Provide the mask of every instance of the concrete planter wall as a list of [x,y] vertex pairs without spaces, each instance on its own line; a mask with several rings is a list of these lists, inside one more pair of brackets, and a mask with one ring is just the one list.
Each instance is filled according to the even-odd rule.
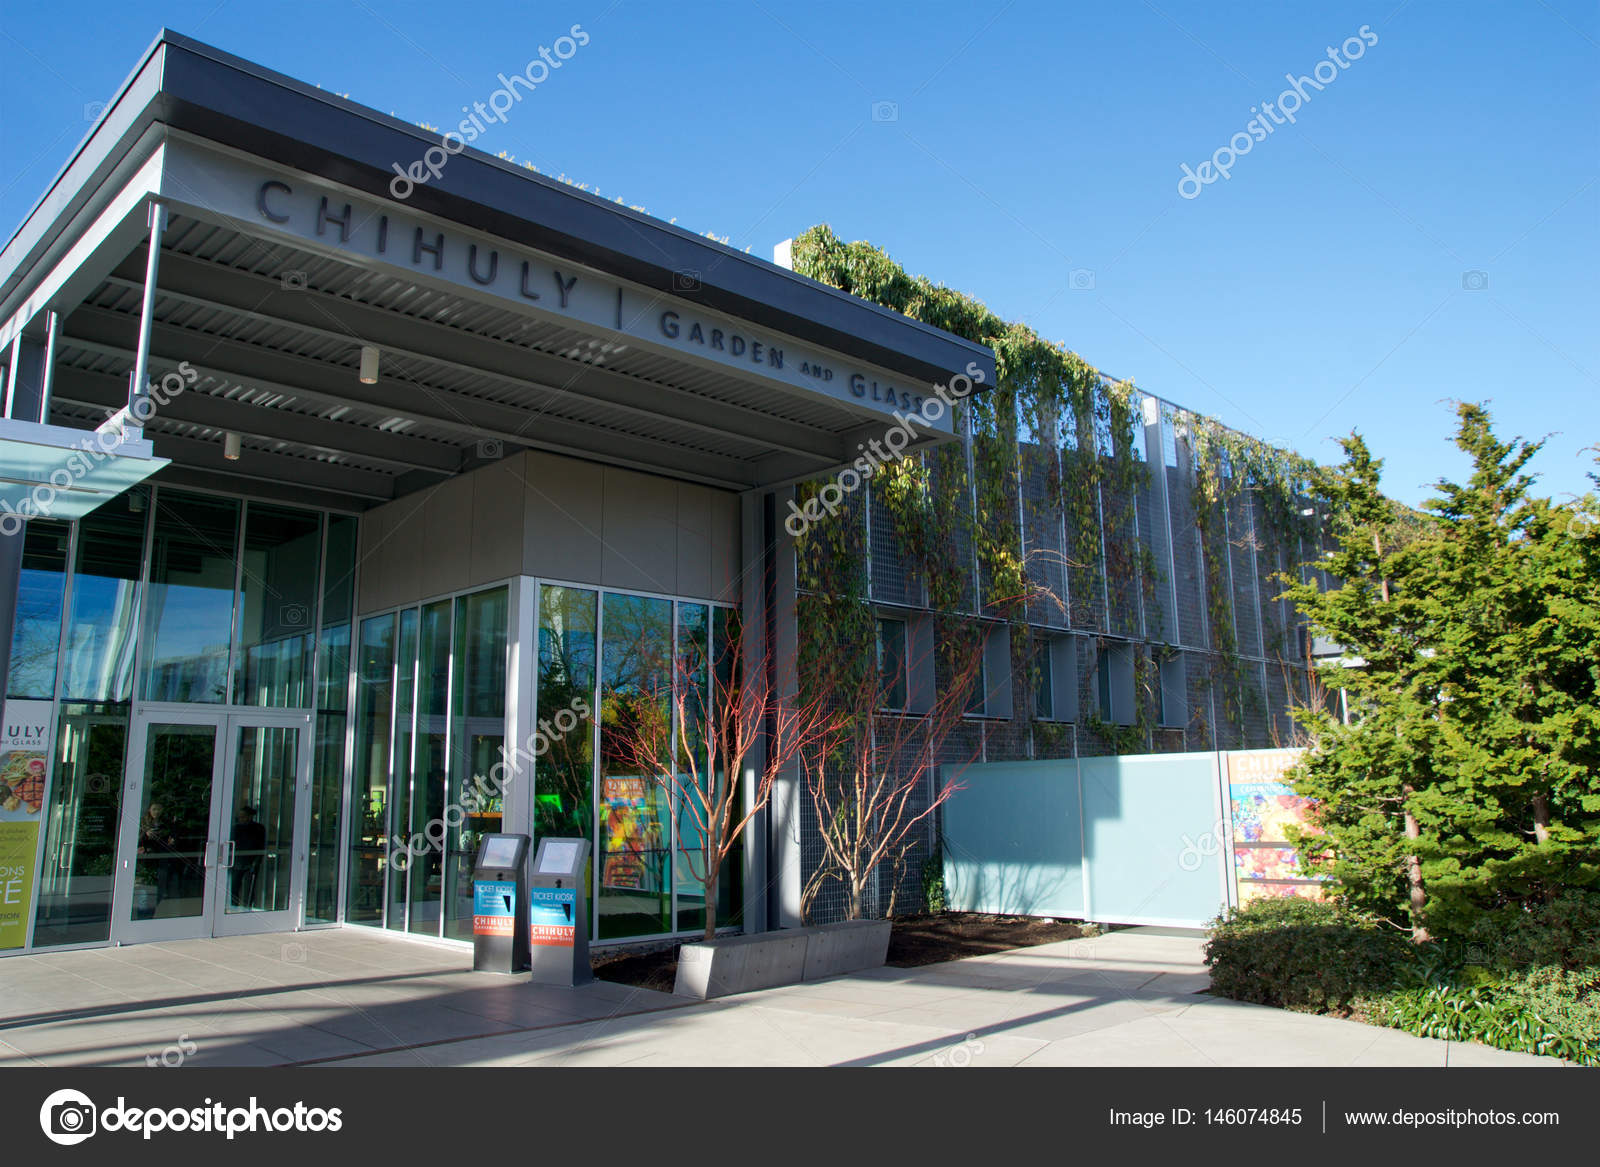
[[863,920],[808,928],[790,929],[681,945],[674,994],[699,999],[724,996],[880,967],[885,963],[892,925],[889,920]]

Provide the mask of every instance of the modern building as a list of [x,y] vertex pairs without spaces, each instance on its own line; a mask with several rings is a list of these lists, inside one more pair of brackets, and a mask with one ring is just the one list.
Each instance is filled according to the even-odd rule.
[[[681,859],[688,825],[660,790],[624,768],[608,742],[607,706],[639,691],[662,660],[711,662],[738,622],[751,668],[793,660],[797,565],[784,518],[795,484],[831,473],[959,375],[994,384],[993,352],[766,262],[180,36],[161,34],[0,255],[0,342],[6,389],[0,432],[0,678],[7,701],[0,750],[0,951],[357,924],[446,940],[471,937],[470,859],[482,832],[581,835],[594,841],[592,936],[599,943],[700,931],[705,909],[700,881]],[[754,825],[722,881],[719,920],[749,930],[795,922],[805,849],[799,796],[789,787]],[[917,595],[885,592],[894,548],[875,539],[874,589],[887,621],[917,618]],[[999,711],[974,710],[988,756],[1033,748],[1029,732],[1001,733]],[[906,447],[913,452],[960,440],[948,411],[929,410]],[[1076,718],[1061,681],[1049,720]],[[508,780],[485,798],[475,780],[499,767]],[[1125,674],[1106,671],[1107,713]],[[1153,464],[1164,442],[1159,418],[1149,428]]]

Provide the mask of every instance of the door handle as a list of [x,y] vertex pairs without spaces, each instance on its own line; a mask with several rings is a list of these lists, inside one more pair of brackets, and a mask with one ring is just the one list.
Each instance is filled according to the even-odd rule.
[[220,856],[219,852],[218,845],[208,839],[204,849],[204,866],[211,867],[219,865]]

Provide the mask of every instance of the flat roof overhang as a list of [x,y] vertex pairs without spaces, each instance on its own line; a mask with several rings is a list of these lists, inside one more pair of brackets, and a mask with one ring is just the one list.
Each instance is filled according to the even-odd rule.
[[[0,345],[37,328],[47,308],[61,314],[50,421],[92,428],[123,404],[137,352],[151,201],[167,207],[148,350],[151,379],[173,385],[144,434],[172,464],[156,480],[283,494],[361,509],[526,447],[550,449],[743,491],[811,476],[845,465],[957,375],[975,369],[979,386],[994,383],[992,352],[770,264],[468,148],[401,202],[388,191],[392,163],[421,157],[438,137],[185,38],[163,33],[0,257]],[[951,435],[949,410],[909,427],[908,449]],[[377,384],[361,384],[356,373],[364,344],[384,353]],[[221,457],[223,434],[243,435],[239,461]]]

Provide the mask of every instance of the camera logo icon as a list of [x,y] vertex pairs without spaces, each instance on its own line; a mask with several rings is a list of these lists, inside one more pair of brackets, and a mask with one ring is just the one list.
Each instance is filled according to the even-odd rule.
[[71,1089],[62,1089],[51,1093],[43,1102],[40,1109],[40,1122],[43,1133],[54,1143],[65,1146],[77,1145],[94,1135],[97,1129],[97,1107],[83,1092]]
[[1465,291],[1479,291],[1486,290],[1489,285],[1489,277],[1487,272],[1482,270],[1469,270],[1462,273],[1462,286]]
[[873,122],[884,123],[896,122],[899,118],[899,106],[897,102],[882,100],[871,103],[871,117]]
[[311,612],[307,605],[300,603],[293,603],[281,606],[279,614],[279,624],[285,628],[299,628],[307,626],[311,621]]
[[478,458],[491,461],[498,460],[504,456],[504,443],[498,439],[482,439],[476,445],[476,453]]
[[679,292],[692,292],[701,290],[701,281],[700,272],[696,270],[684,269],[673,272],[673,290]]
[[1073,269],[1069,275],[1069,285],[1072,291],[1094,290],[1096,286],[1096,273],[1090,269]]
[[307,289],[307,273],[303,270],[286,270],[280,273],[280,283],[282,290],[291,291],[298,291]]

